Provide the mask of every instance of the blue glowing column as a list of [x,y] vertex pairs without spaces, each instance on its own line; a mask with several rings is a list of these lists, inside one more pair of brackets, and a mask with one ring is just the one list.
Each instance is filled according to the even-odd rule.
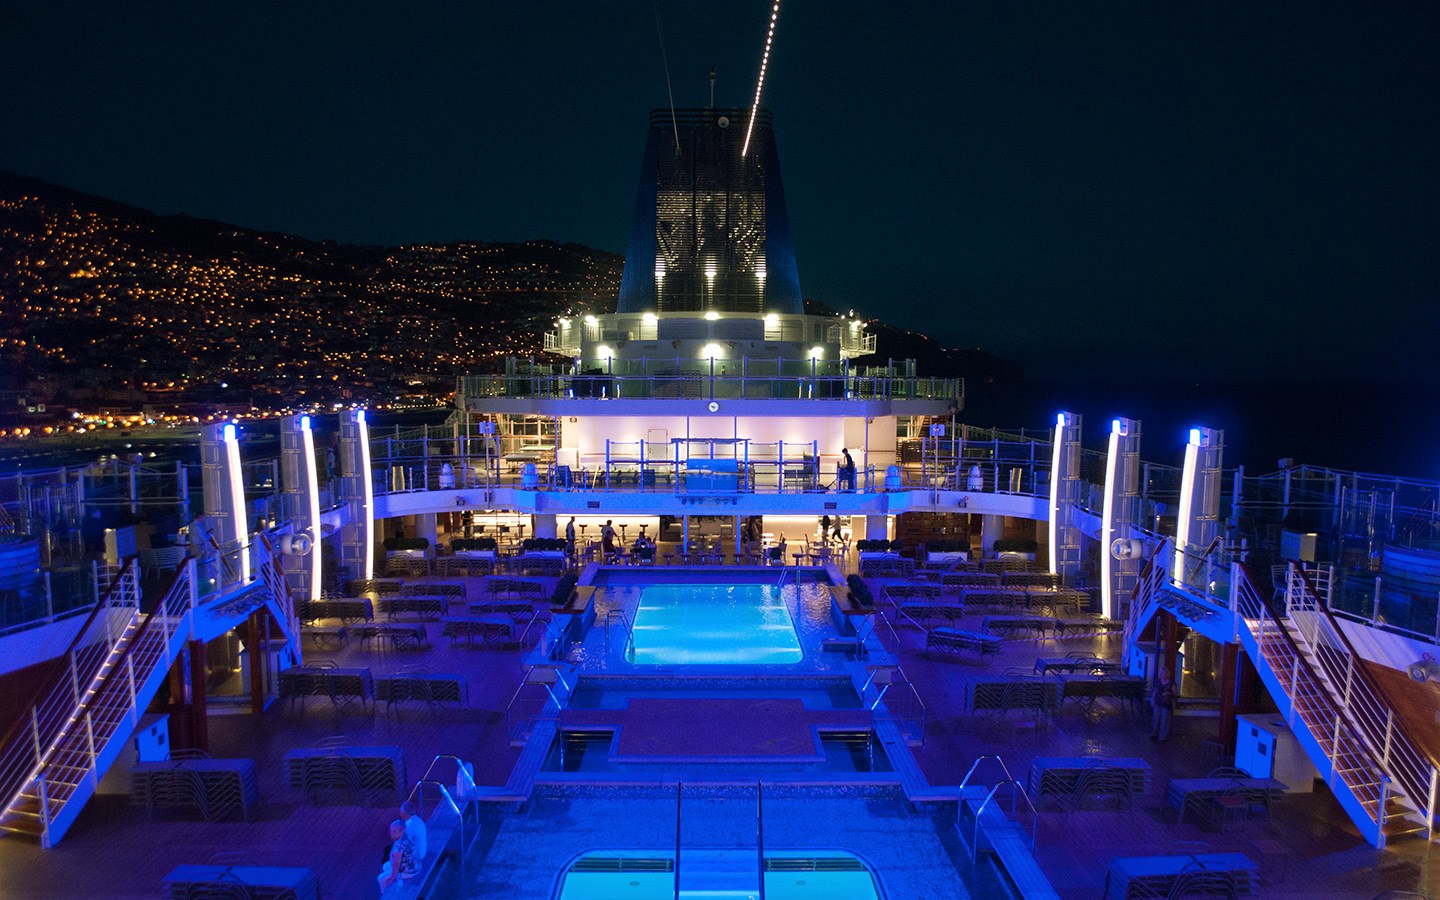
[[283,542],[281,560],[294,596],[316,600],[321,596],[321,533],[318,471],[311,418],[307,415],[295,415],[283,419],[280,424],[281,468],[282,486],[291,535],[303,535],[309,540]]
[[1128,539],[1137,520],[1140,490],[1140,421],[1121,418],[1113,420],[1108,442],[1100,540],[1102,601],[1102,613],[1109,618],[1120,618],[1136,583],[1141,562],[1139,555],[1126,552],[1118,559],[1110,550],[1117,539]]
[[346,505],[346,523],[340,533],[339,564],[343,577],[349,579],[369,579],[374,577],[374,502],[373,473],[371,467],[368,424],[365,410],[350,410],[341,412],[339,420],[337,499]]
[[201,438],[201,455],[204,510],[210,524],[207,532],[222,553],[222,562],[216,574],[222,587],[250,581],[250,538],[237,426],[233,423],[205,426]]
[[1081,564],[1081,534],[1075,523],[1075,507],[1080,502],[1082,485],[1080,478],[1081,423],[1083,418],[1078,414],[1063,412],[1058,414],[1053,436],[1049,512],[1049,570],[1052,575],[1060,575],[1067,583],[1079,575]]
[[1219,509],[1222,486],[1223,431],[1201,427],[1190,429],[1186,446],[1176,531],[1176,549],[1173,576],[1176,581],[1203,591],[1208,590],[1206,559],[1211,555],[1219,533]]

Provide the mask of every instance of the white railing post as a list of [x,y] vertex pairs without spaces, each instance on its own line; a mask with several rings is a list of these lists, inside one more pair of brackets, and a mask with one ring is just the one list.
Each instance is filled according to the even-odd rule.
[[1377,842],[1378,848],[1383,851],[1387,843],[1387,836],[1385,832],[1386,821],[1388,817],[1386,809],[1388,803],[1390,788],[1390,778],[1382,773],[1380,781],[1380,791],[1376,814],[1378,838]]
[[127,653],[126,659],[129,699],[128,707],[132,717],[132,720],[138,723],[138,716],[136,708],[137,698],[137,692],[133,658],[131,654]]
[[1291,717],[1291,727],[1294,728],[1294,720],[1298,715],[1298,703],[1296,699],[1298,680],[1298,671],[1300,660],[1298,653],[1292,657],[1290,677],[1290,684],[1287,692],[1290,701]]
[[1392,737],[1394,733],[1395,721],[1395,715],[1393,709],[1389,709],[1387,713],[1385,724],[1385,729],[1382,753],[1380,763],[1382,768],[1388,769],[1392,742]]
[[31,712],[32,737],[35,750],[37,765],[43,756],[44,750],[41,739],[38,721],[38,706],[32,706]]
[[1427,840],[1433,840],[1434,824],[1436,813],[1437,793],[1440,793],[1440,771],[1432,765],[1430,772],[1430,780],[1426,810],[1426,826]]
[[50,823],[48,789],[44,773],[40,772],[36,777],[37,794],[41,829],[42,846],[48,849],[51,845],[50,836]]
[[1344,709],[1351,709],[1350,705],[1355,666],[1355,659],[1353,655],[1347,657],[1348,662],[1346,673],[1345,683],[1341,708]]

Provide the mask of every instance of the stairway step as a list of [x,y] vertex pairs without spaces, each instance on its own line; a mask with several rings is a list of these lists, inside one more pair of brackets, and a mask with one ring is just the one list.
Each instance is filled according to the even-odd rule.
[[1403,836],[1422,832],[1426,830],[1424,825],[1420,820],[1408,818],[1390,819],[1382,828],[1383,833],[1389,838]]
[[42,835],[42,829],[38,821],[32,822],[22,819],[6,819],[0,821],[0,831],[31,837],[38,838]]

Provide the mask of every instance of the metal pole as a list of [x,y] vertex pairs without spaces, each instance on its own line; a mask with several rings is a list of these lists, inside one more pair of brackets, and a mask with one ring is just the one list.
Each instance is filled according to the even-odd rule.
[[757,779],[757,848],[759,875],[759,900],[765,900],[765,865],[763,827],[763,783]]
[[681,806],[683,787],[683,782],[677,779],[676,814],[676,846],[674,866],[674,900],[679,900],[680,892],[680,873],[682,832],[681,827]]

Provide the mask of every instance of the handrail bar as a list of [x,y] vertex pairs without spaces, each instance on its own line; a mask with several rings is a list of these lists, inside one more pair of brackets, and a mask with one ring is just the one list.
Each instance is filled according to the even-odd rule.
[[1030,811],[1032,817],[1030,826],[1031,848],[1033,853],[1037,836],[1038,824],[1038,814],[1033,804],[1029,799],[1023,785],[1013,779],[1007,779],[996,784],[990,791],[975,812],[975,821],[974,838],[971,845],[973,854],[978,858],[979,836],[983,812],[1000,790],[1008,785],[1011,789],[1011,813],[1007,818],[1019,825],[1019,821],[1015,815],[1016,807],[1015,798],[1017,794],[1025,801],[1025,805]]
[[[127,658],[131,651],[147,632],[151,622],[158,618],[168,618],[170,602],[180,588],[184,588],[187,599],[192,592],[193,557],[187,556],[172,576],[169,584],[161,596],[161,600],[151,612],[142,616],[139,624],[126,642],[120,658],[91,691],[90,696],[103,695],[113,679],[122,675],[134,679],[133,667],[128,669],[118,664],[121,659]],[[56,744],[56,739],[52,739],[43,754],[37,754],[36,766],[37,774],[43,773],[49,752]],[[87,727],[91,727],[93,713],[82,700],[77,706],[74,714],[78,719],[82,714],[87,720]],[[48,830],[49,809],[41,808],[39,813]],[[98,748],[92,747],[89,765],[94,766],[94,756],[98,754]],[[182,609],[181,617],[194,610]],[[135,698],[132,693],[132,715]]]
[[683,780],[677,779],[676,810],[676,838],[673,887],[675,900],[680,900],[680,878],[682,839],[682,814]]
[[626,643],[621,655],[628,661],[633,661],[634,655],[634,633],[629,619],[623,610],[617,609],[607,610],[605,624],[605,634],[606,650],[608,656],[610,628],[613,621],[618,620],[624,628],[627,635]]
[[[55,656],[57,660],[72,653],[86,634],[97,616],[104,610],[111,608],[111,599],[115,593],[124,589],[123,582],[127,571],[139,565],[137,558],[132,556],[126,559],[120,570],[107,588],[100,601],[94,605],[65,650]],[[45,683],[35,689],[29,700],[21,709],[32,710],[39,705],[44,695],[58,688],[59,674],[55,679]],[[28,724],[23,714],[17,718],[0,738],[0,748],[7,748],[18,731]]]
[[[1287,583],[1291,587],[1297,586],[1312,601],[1306,609],[1315,609],[1333,637],[1338,640],[1348,660],[1345,687],[1348,702],[1341,705],[1341,712],[1349,712],[1355,723],[1372,730],[1379,728],[1394,732],[1400,739],[1398,744],[1387,734],[1367,735],[1382,770],[1388,769],[1398,750],[1400,757],[1395,774],[1409,776],[1396,778],[1417,808],[1423,807],[1426,815],[1427,837],[1433,835],[1436,810],[1434,787],[1440,765],[1425,746],[1416,741],[1382,685],[1374,679],[1365,663],[1318,594],[1306,573],[1290,562]],[[1311,640],[1321,667],[1330,668],[1315,639]],[[1363,721],[1362,712],[1387,719],[1384,723]],[[1353,676],[1357,672],[1361,690],[1357,695]],[[1342,673],[1332,672],[1333,677]]]
[[968,786],[970,778],[984,761],[993,760],[997,763],[1004,774],[1006,780],[1010,781],[1014,780],[1003,760],[998,754],[989,754],[976,757],[968,771],[959,784],[957,791],[962,791]]
[[[1324,689],[1322,681],[1280,619],[1255,588],[1253,577],[1244,563],[1234,562],[1235,570],[1240,576],[1237,580],[1237,591],[1249,594],[1240,600],[1240,614],[1244,619],[1269,620],[1292,656],[1291,690],[1296,687],[1302,670],[1306,679],[1335,710],[1335,735],[1339,735],[1342,726],[1373,758],[1373,750],[1354,725],[1342,714],[1330,693]],[[1322,748],[1325,738],[1300,714],[1298,705],[1291,702],[1292,717],[1300,717]],[[1331,767],[1335,777],[1349,785],[1353,784],[1332,758]],[[1372,817],[1378,824],[1383,818],[1383,810],[1377,809]],[[1255,630],[1254,635],[1258,645],[1261,634]],[[1370,762],[1379,768],[1379,761],[1376,757]],[[1277,670],[1277,677],[1284,675]],[[1367,804],[1361,801],[1362,809]],[[1381,841],[1385,837],[1381,831]]]
[[765,867],[763,821],[763,782],[758,778],[756,783],[757,789],[756,825],[757,837],[757,851],[759,874],[759,900],[765,900]]

